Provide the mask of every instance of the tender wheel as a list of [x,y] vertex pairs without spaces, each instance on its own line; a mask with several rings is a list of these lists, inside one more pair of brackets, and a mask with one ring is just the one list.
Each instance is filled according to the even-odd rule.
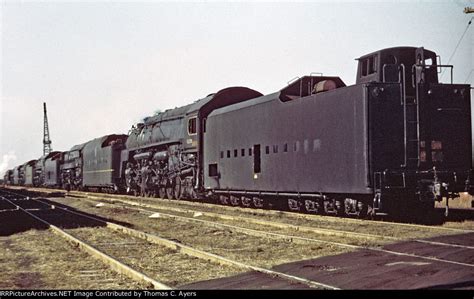
[[345,206],[343,201],[339,200],[335,200],[335,206],[334,208],[335,212],[335,216],[345,216]]
[[254,208],[264,208],[264,200],[262,198],[254,197],[253,196],[252,204]]
[[304,209],[306,213],[313,214],[319,213],[321,209],[321,206],[318,201],[309,200],[305,200],[304,203]]
[[240,198],[235,196],[233,196],[231,195],[229,199],[230,200],[230,204],[233,206],[238,206],[240,203]]
[[242,196],[241,198],[242,206],[245,207],[251,207],[252,201],[252,199],[247,197]]
[[344,202],[344,214],[345,216],[349,216],[351,215],[353,211],[352,211],[353,209],[351,201],[351,199],[347,198],[346,198]]
[[224,195],[219,195],[218,200],[219,203],[223,205],[227,205],[229,204],[229,200],[228,196]]

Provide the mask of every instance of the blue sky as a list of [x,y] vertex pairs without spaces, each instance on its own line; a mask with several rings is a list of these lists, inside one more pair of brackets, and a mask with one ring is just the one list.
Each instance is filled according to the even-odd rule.
[[[24,2],[2,0],[1,4],[0,175],[7,168],[41,156],[43,127],[42,102],[47,101],[50,132],[54,150],[67,150],[74,145],[110,133],[127,133],[132,124],[156,111],[187,104],[228,86],[247,86],[266,94],[282,89],[291,78],[315,72],[339,76],[348,84],[355,83],[356,57],[383,48],[397,46],[423,46],[441,55],[443,64],[447,62],[473,14],[465,15],[462,8],[474,5],[474,1],[346,2],[190,2],[114,2],[84,1]],[[454,65],[454,82],[474,84],[473,62],[474,30],[471,25],[450,63]]]

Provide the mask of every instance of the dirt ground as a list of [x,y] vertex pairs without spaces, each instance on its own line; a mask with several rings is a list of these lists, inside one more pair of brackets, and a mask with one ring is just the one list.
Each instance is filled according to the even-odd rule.
[[92,214],[93,213],[112,219],[116,219],[131,224],[133,228],[155,234],[161,237],[177,241],[190,246],[248,264],[260,267],[269,268],[279,264],[305,259],[345,252],[349,249],[327,244],[313,244],[303,245],[282,240],[251,236],[225,228],[215,228],[200,224],[184,222],[163,217],[149,218],[149,214],[106,205],[97,208],[96,204],[77,199],[65,198],[56,200]]
[[134,269],[139,271],[160,282],[172,287],[197,281],[213,279],[237,274],[242,272],[240,268],[226,266],[189,256],[172,249],[113,231],[107,228],[81,228],[67,231],[75,236],[117,259]]
[[128,289],[147,288],[137,283],[110,270],[104,265],[78,249],[73,247],[62,238],[47,230],[39,230],[34,229],[4,237],[0,237],[0,289]]
[[[365,250],[358,251],[280,265],[274,268],[275,270],[313,280],[343,289],[374,289],[397,290],[420,289],[453,290],[474,290],[473,270],[471,266],[453,264],[405,256],[396,256],[385,253]],[[425,245],[421,245],[415,242],[404,242],[397,244],[393,244],[385,247],[386,249],[423,254],[435,257],[441,257],[472,265],[473,260],[472,249]],[[237,276],[191,284],[183,287],[193,289],[261,289],[268,283],[265,277],[258,273],[246,273]],[[470,246],[474,246],[474,233],[469,234],[434,238],[433,241],[448,242],[459,240],[464,244]],[[288,288],[288,283],[275,281],[272,287],[279,289]]]
[[[150,218],[150,213],[142,212],[82,201],[78,199],[57,197],[51,199],[109,219],[113,219],[122,224],[251,265],[268,268],[347,289],[404,289],[427,288],[455,289],[474,288],[472,277],[472,268],[422,260],[412,257],[400,257],[367,250],[354,250],[326,244],[309,243],[304,245],[283,240],[252,236],[226,228],[219,228],[197,223],[191,223],[165,217]],[[8,237],[0,237],[0,265],[6,265],[7,272],[0,272],[0,289],[12,288],[55,289],[75,288],[84,289],[140,289],[145,288],[108,270],[100,263],[74,248],[47,230],[25,228]],[[140,245],[141,254],[130,253],[134,245],[126,247],[131,237],[113,239],[108,233],[102,237],[95,232],[106,228],[80,228],[72,230],[86,239],[91,238],[101,244],[102,249],[110,254],[127,258],[130,266],[144,269],[145,273],[170,286],[195,289],[210,288],[226,289],[305,288],[284,280],[270,279],[265,275],[253,272],[241,273],[241,269],[226,269],[195,258],[183,257],[177,252],[150,244]],[[157,212],[174,214],[191,217],[197,212],[204,211],[310,227],[367,233],[375,235],[390,236],[406,240],[413,238],[435,238],[439,241],[447,240],[452,243],[474,246],[474,235],[463,235],[441,228],[474,229],[474,221],[463,216],[456,221],[436,226],[407,226],[332,217],[310,216],[294,214],[236,209],[198,203],[152,199],[135,199],[155,206]],[[207,216],[199,216],[200,219],[280,233],[357,245],[382,247],[393,250],[404,250],[430,256],[438,256],[467,263],[473,263],[471,251],[440,248],[409,241],[398,243],[370,238],[364,239],[351,236],[331,235],[265,226],[244,221],[224,220]],[[170,207],[181,207],[182,211],[168,211]]]

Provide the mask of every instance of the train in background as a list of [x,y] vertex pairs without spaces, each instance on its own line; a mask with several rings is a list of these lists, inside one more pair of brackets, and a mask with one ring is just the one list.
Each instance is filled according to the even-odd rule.
[[338,77],[321,75],[298,78],[279,91],[265,96],[254,90],[243,87],[226,88],[186,106],[168,110],[147,118],[143,122],[133,126],[128,135],[107,135],[75,146],[65,152],[55,152],[7,171],[4,180],[7,184],[58,187],[70,190],[88,190],[129,193],[178,199],[215,198],[219,203],[249,207],[286,206],[291,210],[327,214],[365,216],[398,211],[424,213],[444,198],[457,198],[460,192],[474,193],[474,176],[472,165],[470,85],[464,84],[443,84],[438,82],[438,70],[446,66],[437,64],[437,54],[423,48],[395,46],[359,57],[356,84],[348,86]]

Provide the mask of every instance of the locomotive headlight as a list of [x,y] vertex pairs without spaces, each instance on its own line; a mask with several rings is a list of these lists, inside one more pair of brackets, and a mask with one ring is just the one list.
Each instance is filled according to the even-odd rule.
[[428,93],[430,96],[433,92],[430,88],[427,93]]

